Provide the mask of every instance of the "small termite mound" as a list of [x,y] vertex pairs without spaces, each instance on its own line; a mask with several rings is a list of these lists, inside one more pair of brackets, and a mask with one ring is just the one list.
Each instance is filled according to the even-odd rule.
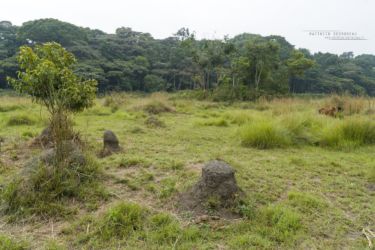
[[117,152],[121,151],[121,148],[119,144],[119,141],[115,133],[110,130],[106,130],[103,135],[103,148],[99,154],[101,157],[105,157]]

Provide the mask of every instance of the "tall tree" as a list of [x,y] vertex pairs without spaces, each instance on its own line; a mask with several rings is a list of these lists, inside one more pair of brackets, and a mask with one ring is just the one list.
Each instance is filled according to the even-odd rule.
[[297,82],[295,78],[298,77],[302,77],[305,71],[309,69],[315,65],[314,61],[305,57],[305,56],[301,51],[295,50],[292,55],[286,62],[287,68],[288,66],[289,78],[289,91],[293,93],[294,93],[295,86],[296,82]]

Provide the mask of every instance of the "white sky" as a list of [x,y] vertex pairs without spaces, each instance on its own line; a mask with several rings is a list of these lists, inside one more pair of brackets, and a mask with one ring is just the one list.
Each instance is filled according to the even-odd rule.
[[[26,21],[42,18],[55,18],[80,26],[100,29],[111,34],[120,26],[130,27],[134,30],[151,33],[155,38],[164,38],[170,36],[183,26],[195,31],[199,38],[221,38],[225,35],[233,36],[244,32],[266,35],[281,35],[297,47],[306,48],[313,52],[319,51],[337,53],[352,51],[356,54],[368,53],[375,54],[375,0],[369,0],[132,0],[107,0],[103,1],[87,0],[1,0],[0,7],[0,20],[7,20],[19,26]],[[318,37],[311,36],[304,30],[338,30],[348,32],[357,32],[357,36],[363,36],[368,40],[356,41],[334,41]]]

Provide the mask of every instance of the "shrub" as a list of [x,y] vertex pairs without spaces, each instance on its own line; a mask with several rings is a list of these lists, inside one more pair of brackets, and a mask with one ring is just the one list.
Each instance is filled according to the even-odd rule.
[[288,131],[269,121],[260,121],[256,122],[250,123],[241,127],[239,132],[242,145],[246,147],[253,147],[261,149],[266,149],[287,146],[291,144],[291,139]]
[[10,117],[7,123],[8,126],[12,126],[27,125],[34,125],[36,123],[33,119],[26,115],[16,115],[18,116],[14,116]]

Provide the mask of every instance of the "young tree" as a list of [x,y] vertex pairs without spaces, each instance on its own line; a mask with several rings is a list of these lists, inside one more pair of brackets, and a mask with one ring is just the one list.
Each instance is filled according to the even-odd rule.
[[17,57],[20,69],[17,79],[12,78],[8,78],[8,82],[16,91],[30,95],[34,101],[45,106],[50,114],[50,126],[56,148],[57,161],[64,158],[64,149],[63,147],[64,141],[70,139],[72,134],[68,117],[70,113],[75,113],[92,106],[96,91],[97,82],[94,80],[82,80],[74,74],[72,67],[76,61],[74,55],[67,51],[59,43],[44,43],[33,48],[26,46],[20,47],[20,51]]

